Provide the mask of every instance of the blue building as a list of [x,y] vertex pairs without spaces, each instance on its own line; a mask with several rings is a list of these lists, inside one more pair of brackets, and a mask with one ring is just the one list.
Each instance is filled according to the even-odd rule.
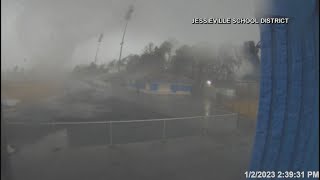
[[145,76],[128,80],[128,88],[139,92],[152,94],[156,94],[169,95],[169,94],[176,95],[191,95],[192,91],[192,80],[189,79],[184,77],[178,77],[173,75],[167,74],[162,74],[160,75],[145,75]]

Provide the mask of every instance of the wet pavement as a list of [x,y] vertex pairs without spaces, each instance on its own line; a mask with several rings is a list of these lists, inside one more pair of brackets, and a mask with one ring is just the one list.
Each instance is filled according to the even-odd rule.
[[[9,143],[20,144],[19,151],[11,156],[15,176],[17,180],[24,179],[40,180],[55,179],[113,179],[230,179],[241,179],[245,168],[248,162],[252,142],[253,132],[247,130],[252,128],[251,123],[244,118],[240,123],[240,128],[231,131],[203,136],[201,131],[203,123],[202,119],[181,122],[175,121],[166,124],[166,143],[161,143],[163,139],[163,122],[153,122],[114,124],[112,133],[113,144],[119,144],[114,147],[110,148],[110,129],[108,124],[37,126],[21,127],[13,126],[9,133]],[[138,94],[116,87],[93,88],[85,84],[77,83],[67,89],[64,95],[52,98],[37,104],[17,107],[16,112],[5,113],[6,119],[11,122],[17,121],[30,122],[99,121],[110,121],[140,119],[167,118],[185,116],[210,115],[218,115],[230,113],[217,107],[214,102],[195,99],[189,96],[159,96]],[[224,125],[227,119],[220,119]],[[237,122],[232,118],[227,122]]]
[[46,137],[37,143],[25,147],[18,153],[11,156],[14,175],[16,180],[55,180],[53,179],[66,180],[109,179],[114,180],[131,179],[138,180],[163,179],[176,180],[185,179],[189,180],[198,179],[204,180],[219,179],[223,180],[244,179],[244,172],[249,162],[251,143],[252,140],[248,137],[244,137],[237,133],[233,134],[216,136],[178,138],[169,140],[165,144],[159,141],[155,141],[140,143],[131,143],[123,145],[117,145],[113,147],[105,146],[95,146],[79,148],[72,148],[67,145],[65,130]]

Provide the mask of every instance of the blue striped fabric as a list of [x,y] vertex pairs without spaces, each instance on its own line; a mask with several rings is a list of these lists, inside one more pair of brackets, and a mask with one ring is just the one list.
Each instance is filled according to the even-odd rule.
[[296,27],[292,24],[289,24],[288,33],[292,35],[288,40],[289,47],[288,50],[288,88],[287,111],[286,118],[284,122],[284,126],[283,133],[281,141],[282,143],[280,151],[280,155],[278,160],[277,169],[285,171],[292,169],[291,165],[293,161],[293,155],[295,148],[295,141],[299,126],[300,112],[302,94],[302,47],[301,49],[302,38],[298,35],[293,27]]
[[257,126],[250,167],[250,170],[298,171],[319,170],[319,77],[319,22],[318,24],[319,15],[315,13],[315,0],[306,1],[292,0],[282,0],[276,1],[272,0],[271,8],[267,13],[271,16],[286,16],[291,18],[288,25],[260,25],[261,43],[261,72],[260,97]]
[[271,109],[270,114],[269,125],[267,138],[266,147],[271,147],[266,149],[263,160],[263,170],[273,170],[276,164],[280,149],[282,132],[286,114],[287,96],[287,51],[288,47],[287,42],[287,25],[283,24],[277,24],[273,26],[273,32],[272,45],[273,49],[272,56],[272,90]]
[[306,23],[304,35],[304,40],[302,44],[303,46],[303,58],[304,62],[302,66],[303,66],[303,74],[302,72],[303,84],[304,89],[302,96],[303,97],[302,112],[299,135],[296,143],[297,145],[297,150],[294,155],[295,159],[294,164],[294,170],[302,170],[306,171],[310,169],[309,165],[312,161],[309,156],[309,162],[307,156],[313,155],[316,156],[315,152],[317,147],[317,143],[313,142],[318,138],[319,134],[318,125],[317,125],[319,120],[316,116],[318,109],[316,104],[317,100],[315,98],[317,95],[317,88],[316,84],[318,83],[316,75],[317,68],[315,63],[320,59],[315,59],[316,55],[315,42],[315,23],[313,20]]
[[268,136],[268,130],[270,115],[271,107],[270,107],[272,95],[272,26],[267,24],[261,25],[260,29],[261,39],[261,66],[260,93],[259,104],[258,121],[257,123],[255,139],[253,153],[252,151],[251,165],[250,170],[260,170],[264,152],[266,144],[267,134]]

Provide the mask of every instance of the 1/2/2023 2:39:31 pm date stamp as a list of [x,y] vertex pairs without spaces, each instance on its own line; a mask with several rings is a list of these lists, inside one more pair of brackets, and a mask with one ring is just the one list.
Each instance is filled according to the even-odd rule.
[[315,179],[319,179],[319,171],[246,171],[244,174],[246,179],[295,179],[306,178]]

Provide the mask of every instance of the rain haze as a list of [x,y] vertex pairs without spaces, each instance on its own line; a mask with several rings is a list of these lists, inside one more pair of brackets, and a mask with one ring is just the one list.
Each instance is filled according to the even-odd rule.
[[120,0],[1,0],[1,17],[1,103],[2,107],[1,130],[1,152],[4,159],[1,174],[9,180],[38,180],[137,179],[141,180],[160,179],[229,179],[242,179],[249,162],[255,127],[258,106],[260,71],[260,57],[259,28],[257,24],[192,24],[194,18],[254,18],[257,11],[252,0],[237,1],[233,0],[203,0],[197,1],[173,0]]
[[225,1],[217,1],[203,0],[194,2],[179,0],[171,1],[167,0],[161,1],[145,1],[139,0],[133,1],[73,0],[64,1],[42,0],[2,0],[2,8],[1,20],[2,27],[1,33],[2,55],[1,60],[3,69],[12,69],[15,65],[20,64],[29,67],[43,63],[57,66],[58,68],[91,62],[94,58],[97,42],[100,33],[105,33],[98,58],[102,62],[108,62],[118,57],[121,38],[125,22],[125,13],[129,5],[134,4],[134,11],[130,20],[123,50],[124,56],[135,53],[140,53],[146,44],[150,42],[157,44],[170,38],[175,39],[180,43],[194,44],[201,42],[209,42],[214,44],[227,43],[239,44],[246,40],[252,40],[257,41],[259,37],[257,25],[192,25],[192,18],[212,17],[229,18],[254,18],[254,6],[252,0],[238,1],[229,0]]

